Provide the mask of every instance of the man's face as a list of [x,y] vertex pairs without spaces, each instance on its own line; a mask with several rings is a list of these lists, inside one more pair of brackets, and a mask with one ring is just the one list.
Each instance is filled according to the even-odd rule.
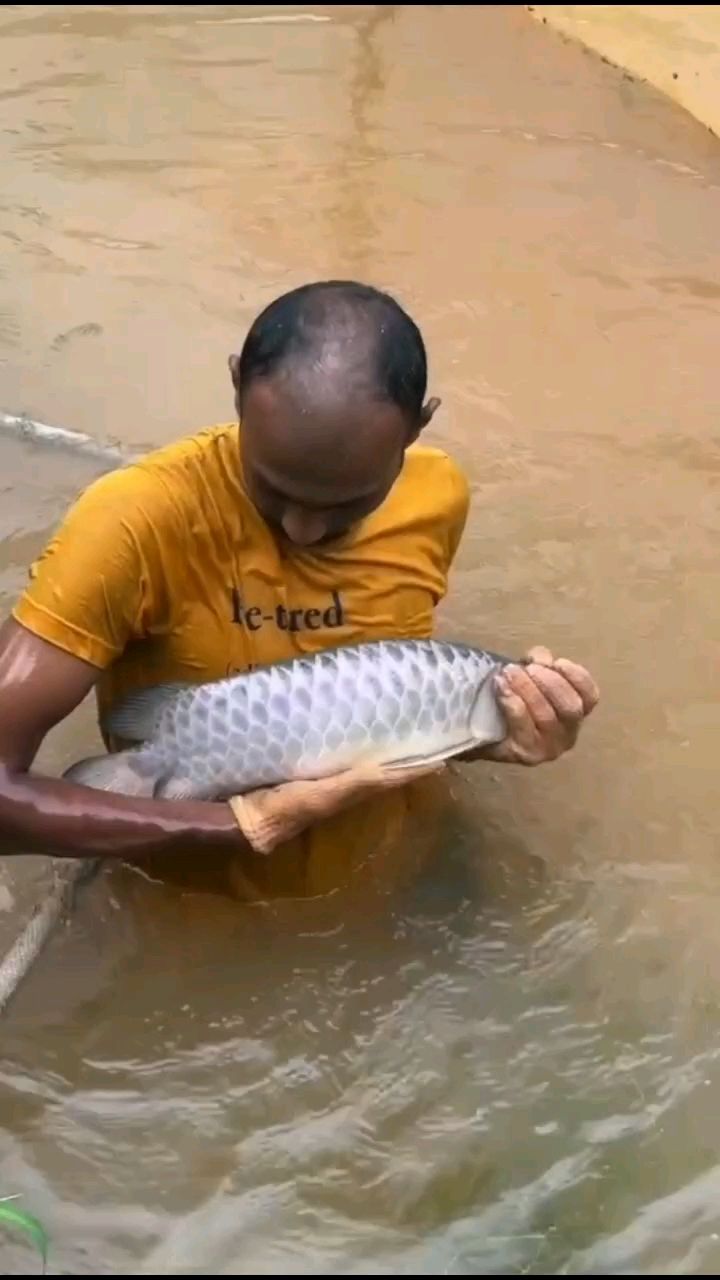
[[403,413],[394,405],[366,400],[361,403],[341,403],[334,396],[319,404],[300,401],[270,380],[252,382],[242,399],[242,459],[245,480],[250,497],[265,520],[282,539],[298,547],[320,546],[337,541],[383,502],[402,468],[404,451],[414,436]]

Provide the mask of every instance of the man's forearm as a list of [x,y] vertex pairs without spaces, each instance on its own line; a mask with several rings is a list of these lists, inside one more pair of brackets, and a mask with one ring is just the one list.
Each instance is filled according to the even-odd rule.
[[250,847],[228,806],[220,803],[163,801],[117,795],[27,773],[0,770],[0,852],[4,854],[39,853],[82,858],[147,856],[193,849],[200,851],[213,849],[246,850]]

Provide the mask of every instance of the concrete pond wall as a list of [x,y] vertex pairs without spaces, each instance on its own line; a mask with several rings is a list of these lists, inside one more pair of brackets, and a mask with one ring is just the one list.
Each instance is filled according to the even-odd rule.
[[671,98],[714,132],[720,135],[720,5],[535,5],[527,7],[537,20],[574,39],[637,78],[642,79]]

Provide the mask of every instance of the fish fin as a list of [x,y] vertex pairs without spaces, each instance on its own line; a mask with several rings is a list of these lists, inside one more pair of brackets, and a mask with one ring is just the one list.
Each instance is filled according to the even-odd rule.
[[160,780],[153,793],[158,798],[173,800],[183,800],[196,798],[197,793],[191,781],[182,777],[168,777]]
[[502,709],[498,702],[493,679],[496,671],[492,671],[481,686],[470,715],[470,727],[473,737],[471,745],[475,748],[495,744],[503,741],[507,734],[507,726]]
[[106,716],[103,727],[113,735],[126,741],[145,741],[153,736],[157,729],[163,712],[178,696],[183,690],[189,687],[186,683],[176,682],[158,685],[139,690],[128,695]]
[[134,753],[129,751],[83,759],[72,766],[63,774],[64,780],[69,781],[98,790],[113,792],[130,796],[152,796],[156,777],[149,772],[141,771],[134,767]]
[[416,755],[397,759],[383,765],[383,769],[387,771],[392,770],[411,769],[419,766],[430,765],[441,762],[466,750],[470,750],[475,744],[475,740],[471,738],[429,755]]

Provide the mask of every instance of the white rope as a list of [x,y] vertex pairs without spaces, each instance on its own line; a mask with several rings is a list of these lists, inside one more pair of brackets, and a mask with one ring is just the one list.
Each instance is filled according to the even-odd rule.
[[[51,859],[53,879],[48,893],[34,908],[19,935],[0,959],[0,1012],[4,1010],[42,950],[59,920],[74,904],[75,890],[80,882],[91,877],[99,867],[100,859]],[[122,465],[132,459],[119,445],[100,442],[85,434],[47,424],[22,415],[14,415],[0,411],[0,432],[21,440],[68,449]]]
[[70,449],[121,463],[127,461],[129,457],[120,445],[100,442],[85,434],[61,427],[52,426],[23,415],[13,415],[0,411],[0,430],[9,435],[36,443],[60,445]]

